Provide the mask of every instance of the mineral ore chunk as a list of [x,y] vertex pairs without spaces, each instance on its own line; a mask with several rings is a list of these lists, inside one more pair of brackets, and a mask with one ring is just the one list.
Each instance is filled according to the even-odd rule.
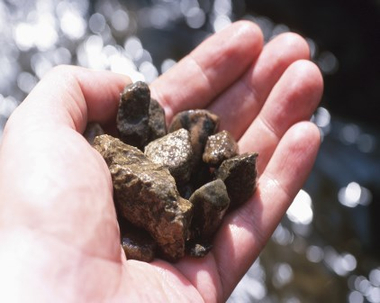
[[172,132],[181,128],[185,128],[190,132],[192,147],[193,147],[194,157],[197,161],[201,160],[205,144],[209,136],[215,134],[219,125],[219,117],[206,110],[197,109],[199,110],[189,110],[178,113],[173,119],[171,124],[169,128],[169,132]]
[[202,158],[204,162],[209,164],[213,166],[218,166],[225,160],[237,155],[238,153],[238,146],[235,140],[229,132],[224,130],[216,134],[209,136],[206,144]]
[[148,144],[145,148],[144,152],[147,157],[155,163],[162,165],[168,168],[171,174],[175,179],[178,184],[183,184],[189,181],[191,174],[191,166],[193,162],[193,152],[190,140],[190,133],[186,130],[182,128],[156,140]]
[[187,240],[189,227],[192,215],[192,204],[179,196],[174,178],[170,174],[167,168],[154,163],[150,160],[138,149],[132,146],[125,144],[119,140],[108,135],[103,135],[95,138],[94,147],[104,158],[109,168],[112,178],[114,189],[114,197],[116,206],[123,217],[136,226],[145,229],[157,243],[163,257],[171,261],[175,261],[184,256],[185,248],[185,241]]
[[231,201],[231,208],[234,208],[242,204],[248,200],[253,194],[256,188],[257,171],[256,166],[257,153],[246,153],[223,161],[220,167],[216,172],[216,178],[219,178],[224,181]]
[[149,129],[149,142],[164,136],[167,134],[167,130],[166,123],[165,114],[164,110],[160,104],[155,99],[151,99],[150,101],[149,110],[149,123],[148,121]]
[[230,199],[228,195],[226,187],[223,181],[219,179],[217,179],[204,185],[195,191],[188,200],[194,205],[194,213],[192,223],[191,225],[192,237],[196,239],[209,240],[214,234],[218,228],[230,203]]
[[148,86],[146,83],[139,81],[125,87],[125,88],[121,95],[116,121],[116,125],[119,132],[120,139],[126,143],[141,149],[147,144],[150,134],[149,119],[150,91]]

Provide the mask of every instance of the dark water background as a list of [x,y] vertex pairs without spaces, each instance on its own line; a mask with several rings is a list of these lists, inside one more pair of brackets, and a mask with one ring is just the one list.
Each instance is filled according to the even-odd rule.
[[313,118],[323,134],[323,143],[313,172],[274,234],[268,245],[231,296],[228,302],[346,302],[355,303],[380,301],[380,159],[379,135],[380,119],[380,2],[375,0],[325,0],[313,1],[291,0],[237,0],[144,0],[105,0],[91,1],[69,0],[1,0],[0,5],[0,77],[0,139],[4,123],[10,114],[48,69],[58,64],[75,64],[98,69],[108,69],[129,74],[134,80],[143,79],[150,82],[190,51],[206,37],[231,22],[240,19],[248,19],[260,24],[267,41],[277,34],[288,31],[298,32],[307,38],[310,45],[312,57],[323,73],[325,81],[325,93],[321,104]]

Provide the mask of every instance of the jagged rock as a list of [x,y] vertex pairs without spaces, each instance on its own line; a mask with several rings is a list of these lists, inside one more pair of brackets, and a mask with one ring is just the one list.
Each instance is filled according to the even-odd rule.
[[208,137],[216,132],[219,125],[219,117],[206,110],[189,110],[178,113],[173,119],[171,124],[169,128],[169,132],[172,132],[181,128],[187,129],[190,133],[192,146],[195,158],[197,162],[201,160],[204,148]]
[[209,136],[205,146],[204,152],[202,158],[204,162],[212,166],[218,166],[225,160],[237,155],[238,153],[238,146],[235,140],[229,132],[224,130],[216,134]]
[[256,166],[257,153],[246,153],[223,161],[218,169],[215,174],[217,179],[218,178],[224,181],[231,201],[231,208],[234,208],[242,204],[248,200],[253,194],[256,188],[257,171]]
[[87,125],[85,130],[83,134],[84,138],[92,145],[96,136],[104,134],[104,131],[100,124],[95,122],[89,122]]
[[116,121],[116,125],[119,132],[120,139],[126,143],[141,149],[146,145],[149,139],[149,117],[150,95],[150,91],[148,85],[143,82],[139,81],[127,86],[126,86],[121,95]]
[[171,174],[175,179],[178,184],[183,184],[189,181],[190,179],[193,160],[193,152],[190,140],[190,133],[186,130],[182,128],[156,140],[148,144],[145,148],[144,152],[147,157],[155,163],[162,165],[168,168]]
[[119,140],[108,135],[102,135],[95,138],[94,147],[104,158],[109,168],[113,182],[115,203],[120,212],[123,217],[136,226],[145,229],[157,243],[160,251],[165,258],[172,261],[176,261],[184,255],[185,249],[185,242],[188,238],[188,232],[192,214],[192,204],[179,196],[174,179],[170,174],[167,168],[154,163],[150,160],[138,149],[132,146],[125,144]]
[[163,136],[167,133],[165,114],[164,110],[158,102],[150,97],[150,89],[146,83],[139,81],[125,87],[124,91],[121,94],[117,116],[116,123],[120,138],[123,142],[136,147],[142,150],[149,142]]
[[188,200],[194,205],[194,213],[191,227],[192,239],[208,240],[213,236],[221,223],[225,213],[228,208],[230,203],[230,199],[228,195],[226,186],[222,180],[217,179],[204,185],[195,191]]
[[149,142],[153,141],[166,135],[167,133],[165,114],[164,110],[160,104],[155,99],[151,99],[150,101],[149,110],[149,123],[148,121],[149,129]]

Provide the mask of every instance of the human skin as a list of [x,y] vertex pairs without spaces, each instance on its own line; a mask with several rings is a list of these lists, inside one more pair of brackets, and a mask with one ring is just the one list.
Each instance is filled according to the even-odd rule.
[[221,128],[230,131],[238,141],[241,152],[259,151],[258,165],[259,177],[257,190],[249,201],[226,216],[213,242],[213,249],[206,257],[199,259],[186,257],[173,264],[157,259],[152,264],[126,259],[120,246],[119,231],[113,202],[111,177],[104,160],[81,135],[89,121],[97,121],[108,129],[113,130],[120,91],[131,81],[128,77],[105,71],[91,71],[83,68],[68,66],[56,67],[44,77],[11,116],[5,127],[0,152],[0,302],[224,302],[242,277],[257,257],[306,179],[313,165],[320,143],[319,130],[309,120],[320,100],[323,88],[322,77],[318,68],[309,60],[309,48],[304,39],[293,33],[282,34],[264,45],[261,31],[254,23],[239,21],[209,38],[176,65],[150,85],[152,96],[158,100],[164,108],[169,122],[175,113],[190,108],[206,108],[221,116]]

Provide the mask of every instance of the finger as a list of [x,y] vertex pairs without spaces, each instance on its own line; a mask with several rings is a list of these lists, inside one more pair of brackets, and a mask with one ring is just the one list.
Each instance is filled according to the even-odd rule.
[[96,121],[104,124],[116,115],[120,93],[125,86],[132,81],[126,76],[106,71],[93,71],[83,68],[71,66],[60,66],[55,68],[44,77],[37,85],[15,112],[11,120],[17,120],[16,124],[21,126],[25,123],[51,123],[54,125],[67,125],[79,131],[83,131],[88,121]]
[[251,200],[225,218],[223,225],[215,240],[213,249],[217,267],[221,277],[221,284],[224,291],[224,298],[228,296],[235,286],[236,281],[239,281],[259,254],[297,193],[305,181],[311,169],[317,154],[320,142],[320,134],[316,126],[309,122],[301,122],[292,127],[282,138],[265,171],[258,181],[258,188]]
[[297,60],[309,58],[309,48],[305,40],[297,34],[291,33],[287,33],[278,36],[265,45],[260,55],[245,74],[229,89],[219,97],[211,104],[209,109],[222,117],[219,128],[229,130],[235,138],[238,140],[259,112],[273,87],[290,64]]
[[203,108],[217,96],[221,93],[246,71],[258,55],[262,49],[263,39],[261,31],[257,25],[247,21],[240,21],[235,23],[218,33],[209,38],[171,69],[156,80],[151,86],[152,96],[158,100],[163,106],[169,122],[175,113],[190,108]]
[[300,60],[291,65],[284,73],[274,87],[267,99],[260,113],[239,141],[239,147],[241,152],[252,151],[257,151],[260,155],[257,162],[259,174],[263,171],[266,165],[271,157],[276,146],[289,127],[299,121],[305,120],[309,120],[321,98],[323,87],[323,81],[319,68],[310,61]]

